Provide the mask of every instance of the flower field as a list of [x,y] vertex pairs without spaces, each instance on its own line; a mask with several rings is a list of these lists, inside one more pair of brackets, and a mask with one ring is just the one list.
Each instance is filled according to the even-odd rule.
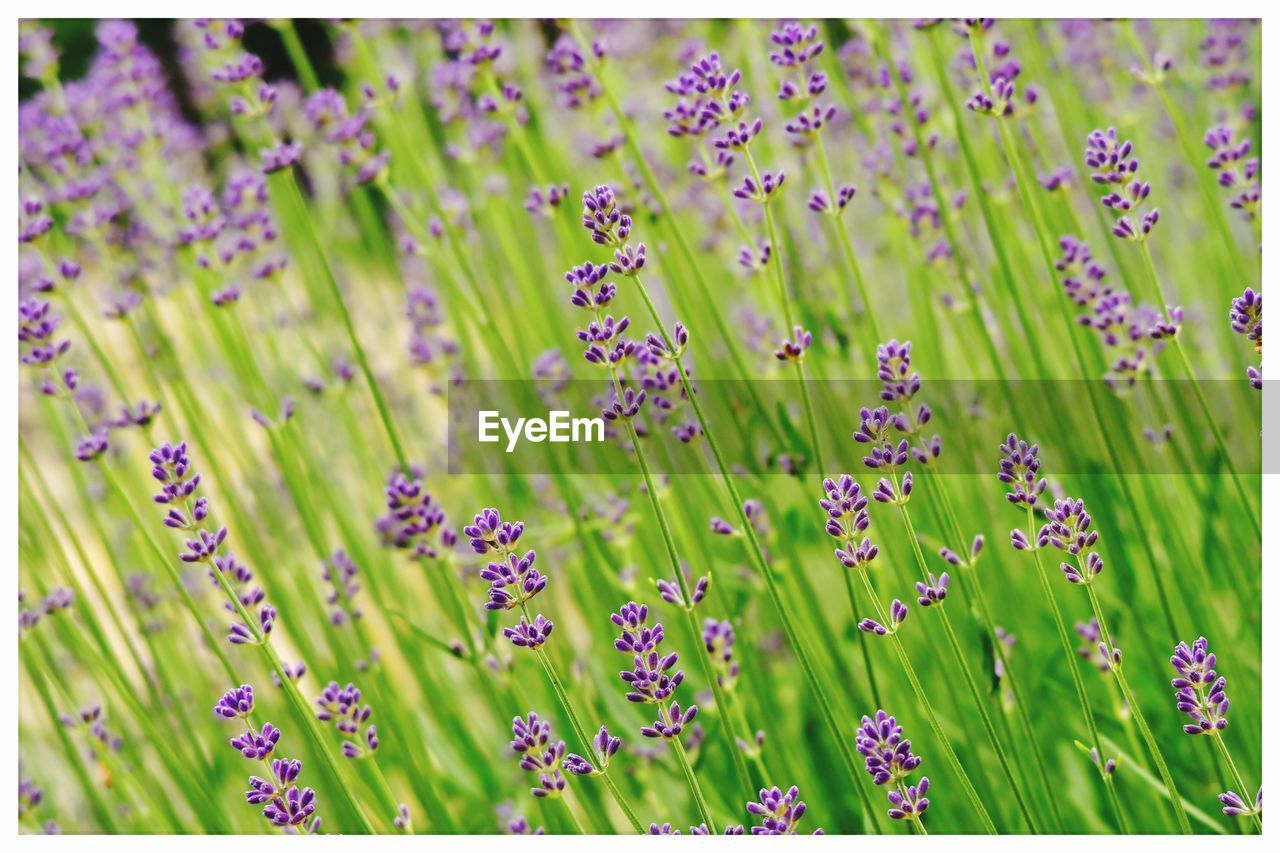
[[970,20],[272,20],[22,21],[19,28],[18,329],[19,829],[32,834],[1253,834],[1261,832],[1261,26],[1253,20]]

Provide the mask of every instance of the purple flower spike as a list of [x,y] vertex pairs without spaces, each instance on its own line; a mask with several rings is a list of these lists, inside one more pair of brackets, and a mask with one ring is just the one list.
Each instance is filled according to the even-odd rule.
[[502,633],[514,646],[532,649],[540,648],[548,639],[554,628],[554,624],[539,613],[531,624],[522,616],[518,624],[513,628],[504,628]]
[[906,605],[895,598],[891,604],[889,622],[887,626],[869,618],[865,618],[858,623],[859,630],[868,633],[873,633],[880,636],[890,635],[896,633],[899,627],[906,619],[909,614]]
[[803,361],[807,350],[812,343],[813,338],[811,333],[796,325],[794,329],[793,339],[784,339],[780,347],[775,353],[775,357],[780,361],[789,362],[798,364]]
[[922,777],[918,785],[907,786],[901,791],[890,791],[887,796],[892,806],[888,811],[888,815],[894,820],[913,819],[918,820],[930,805],[926,795],[929,789],[929,781],[928,777]]
[[1179,643],[1170,660],[1178,675],[1171,683],[1177,691],[1175,697],[1178,709],[1192,718],[1193,722],[1184,726],[1184,732],[1191,734],[1216,734],[1227,727],[1228,721],[1226,717],[1230,704],[1225,691],[1226,678],[1218,675],[1215,669],[1216,657],[1208,648],[1207,639],[1200,637],[1190,646],[1184,642]]
[[515,717],[512,724],[513,739],[510,743],[511,749],[519,758],[519,766],[536,777],[536,784],[531,790],[532,795],[539,798],[555,798],[562,794],[566,786],[566,781],[560,769],[565,759],[565,742],[552,740],[550,722],[539,718],[536,712],[530,711],[527,718]]
[[[761,819],[761,825],[751,827],[751,835],[796,835],[798,825],[807,810],[806,804],[799,799],[799,789],[793,786],[784,793],[777,787],[759,790],[759,801],[746,803],[747,811]],[[813,834],[822,834],[822,829],[816,829]]]
[[229,690],[220,698],[214,709],[215,713],[227,719],[243,718],[249,716],[254,711],[254,701],[253,688],[248,685],[241,685],[240,687]]
[[1034,506],[1047,487],[1047,481],[1039,476],[1041,465],[1039,457],[1039,445],[1029,445],[1011,432],[1000,448],[1002,455],[998,479],[1012,489],[1005,496],[1009,502],[1016,505]]
[[1246,797],[1230,790],[1217,796],[1223,806],[1222,811],[1225,816],[1248,816],[1260,815],[1262,810],[1262,789],[1259,787],[1253,804],[1249,803]]
[[927,607],[939,604],[946,598],[950,579],[948,573],[944,572],[936,579],[933,574],[929,573],[927,584],[923,582],[915,582],[916,589],[919,594],[917,601],[920,606]]

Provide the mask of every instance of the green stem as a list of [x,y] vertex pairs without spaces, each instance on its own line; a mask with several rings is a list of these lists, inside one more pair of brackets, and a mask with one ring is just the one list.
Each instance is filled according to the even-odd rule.
[[[988,738],[995,752],[1003,773],[1009,783],[1021,812],[1033,834],[1038,834],[1039,830],[1024,795],[1020,781],[1014,773],[986,706],[986,698],[978,686],[963,653],[947,612],[943,607],[938,607],[939,617],[953,655],[960,668],[978,711]],[[930,583],[930,575],[905,502],[899,501],[898,506],[924,583]],[[896,472],[891,474],[895,493],[902,496]]]
[[1215,733],[1211,736],[1229,769],[1234,785],[1236,785],[1240,796],[1256,810],[1251,815],[1252,821],[1260,835],[1262,831],[1262,822],[1260,814],[1256,811],[1257,805],[1249,794],[1243,778],[1238,770],[1220,733]]
[[[975,814],[988,834],[997,834],[997,830],[987,810],[983,800],[974,787],[941,725],[900,639],[895,632],[889,635],[904,672],[937,740],[942,748],[948,762],[958,778]],[[881,624],[888,626],[890,621],[885,615],[869,576],[868,569],[854,570],[862,578],[866,592]]]
[[[979,614],[995,654],[1003,668],[1004,678],[1009,684],[1015,707],[1023,733],[1030,745],[1040,778],[1054,821],[1056,832],[1063,833],[1063,824],[1055,789],[1050,780],[1038,739],[1035,735],[1023,698],[1003,643],[998,636],[983,586],[975,568],[966,563],[972,574],[972,585],[979,607]],[[946,487],[935,468],[934,479],[943,507],[943,512],[951,529],[957,547],[961,547],[964,538]]]
[[[1219,424],[1219,416],[1210,405],[1183,349],[1180,336],[1175,333],[1170,341],[1190,384],[1198,405],[1213,435],[1231,478],[1245,514],[1249,519],[1256,535],[1260,538],[1262,534],[1259,519],[1254,511],[1233,458],[1232,453]],[[1162,312],[1167,322],[1172,325],[1172,319],[1169,313],[1170,304],[1165,294],[1147,243],[1144,239],[1140,244],[1145,265]]]
[[[1074,648],[1059,605],[1050,583],[1049,571],[1045,566],[1036,539],[1034,510],[1029,504],[1027,508],[1028,538],[1032,544],[1037,567],[1037,573],[1044,595],[1053,615],[1063,653],[1067,660],[1083,718],[1086,723],[1093,746],[1097,753],[1099,764],[1098,768],[1101,773],[1105,765],[1105,757],[1092,709],[1079,668],[1079,657]],[[1124,811],[1117,799],[1113,784],[1105,784],[1122,831],[1126,833]]]
[[[594,755],[593,740],[582,725],[560,677],[545,650],[538,646],[535,652],[564,712],[568,718],[570,725],[586,753],[599,761],[599,757]],[[611,795],[635,831],[642,834],[644,829],[634,811],[614,782],[607,773],[602,776]],[[521,604],[526,620],[532,622],[526,605]]]
[[1112,640],[1096,594],[1092,587],[1092,583],[1084,583],[1094,615],[1098,621],[1103,642],[1106,644],[1112,672],[1115,676],[1122,693],[1167,790],[1180,830],[1184,834],[1190,834],[1192,830],[1175,783],[1156,740],[1149,727],[1123,672],[1120,662],[1114,659],[1116,648]]
[[[840,238],[839,242],[853,274],[853,278],[874,342],[879,343],[884,341],[877,323],[869,292],[848,232],[844,224],[842,215],[837,212],[833,218]],[[827,187],[829,198],[832,205],[836,205],[836,198],[833,179],[821,133],[815,135],[815,146],[822,175]]]

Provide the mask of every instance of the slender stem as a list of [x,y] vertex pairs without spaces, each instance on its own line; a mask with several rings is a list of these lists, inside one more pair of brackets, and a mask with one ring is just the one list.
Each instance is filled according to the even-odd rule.
[[[674,754],[693,796],[700,816],[712,834],[716,834],[717,830],[703,791],[690,763],[682,741],[678,736],[671,740]],[[666,703],[661,703],[660,712],[664,717],[668,715],[668,709]]]
[[[866,633],[859,630],[857,632],[859,645],[867,677],[868,685],[873,702],[878,708],[883,707],[870,659],[869,644]],[[853,570],[845,570],[841,569],[849,602],[852,619],[855,627],[859,620],[856,597],[852,578]]]
[[1234,783],[1237,787],[1240,796],[1254,808],[1251,818],[1259,833],[1262,833],[1262,822],[1260,814],[1256,810],[1257,804],[1249,794],[1243,778],[1238,770],[1220,733],[1214,733],[1209,736],[1214,740],[1221,755],[1228,767]]
[[[540,647],[535,649],[538,658],[563,710],[568,718],[570,725],[586,752],[593,753],[592,739],[580,722],[559,675],[545,650]],[[637,833],[643,833],[643,827],[634,811],[614,782],[605,774],[604,779],[611,795]],[[529,618],[527,606],[521,605],[527,621],[533,621]]]
[[[1215,413],[1207,399],[1182,346],[1180,335],[1174,334],[1170,341],[1190,384],[1198,405],[1213,435],[1246,515],[1249,519],[1257,536],[1261,537],[1260,521],[1254,511],[1234,461],[1231,449],[1222,432],[1219,424],[1220,416]],[[1165,294],[1147,242],[1143,240],[1140,244],[1145,265],[1162,312],[1167,322],[1173,324],[1169,312],[1170,304]]]
[[[1004,679],[1009,684],[1021,728],[1029,743],[1054,821],[1057,832],[1063,832],[1063,823],[1054,788],[1050,781],[1046,765],[1024,701],[1003,643],[997,635],[989,604],[981,581],[975,569],[965,564],[971,570],[972,584],[979,607],[979,615],[996,657],[1003,668]],[[947,489],[936,469],[930,468],[934,475],[937,492],[943,505],[943,513],[946,518],[957,546],[963,545],[964,537]]]
[[1084,584],[1094,615],[1098,621],[1102,638],[1112,659],[1111,668],[1123,695],[1168,792],[1180,829],[1183,834],[1191,834],[1191,828],[1180,795],[1157,742],[1150,729],[1123,672],[1120,662],[1113,659],[1115,648],[1092,583]]
[[[848,232],[844,224],[842,215],[838,213],[832,218],[839,236],[839,241],[852,272],[854,281],[874,342],[878,343],[884,340],[877,323],[869,292]],[[815,146],[822,175],[827,187],[831,205],[836,205],[836,198],[833,179],[821,132],[815,135]]]
[[390,414],[389,408],[371,368],[363,346],[360,342],[344,297],[335,277],[324,247],[319,238],[292,170],[286,170],[268,177],[275,178],[282,175],[277,182],[283,184],[283,192],[291,206],[298,215],[294,218],[305,226],[303,235],[320,266],[326,283],[336,306],[345,332],[357,363],[366,380],[382,425],[390,441],[401,469],[408,475],[410,467],[404,447]]
[[[1033,547],[1037,568],[1037,575],[1055,621],[1063,653],[1067,660],[1083,717],[1086,723],[1093,746],[1097,753],[1100,773],[1105,765],[1105,757],[1092,709],[1079,668],[1079,657],[1073,646],[1059,605],[1051,586],[1048,570],[1044,564],[1039,548]],[[1107,791],[1122,831],[1126,833],[1124,811],[1116,797],[1113,784],[1106,784]],[[1037,534],[1034,525],[1034,510],[1029,505],[1027,509],[1028,537],[1034,546]]]
[[[889,635],[893,644],[904,672],[934,734],[942,748],[948,762],[957,776],[975,814],[988,834],[997,834],[997,830],[984,803],[954,751],[949,738],[943,730],[931,703],[899,638],[895,632]],[[868,597],[882,624],[889,624],[869,576],[869,572],[864,568],[855,572],[862,578]]]
[[[1013,770],[986,706],[986,698],[978,686],[961,649],[959,641],[945,609],[938,606],[939,618],[952,651],[976,705],[987,735],[1024,818],[1033,834],[1039,834],[1039,828],[1025,799],[1021,784]],[[900,500],[898,506],[924,583],[931,583],[929,572],[905,502]],[[895,493],[901,496],[897,475],[894,471],[892,477]]]

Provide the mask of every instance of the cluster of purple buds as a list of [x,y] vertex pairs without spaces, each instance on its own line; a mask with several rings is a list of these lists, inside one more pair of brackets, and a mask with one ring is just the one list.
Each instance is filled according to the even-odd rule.
[[702,640],[713,667],[718,683],[727,690],[733,689],[740,671],[738,663],[733,659],[733,649],[735,642],[735,634],[731,623],[726,620],[720,621],[708,618],[703,623]]
[[362,587],[357,579],[360,570],[344,550],[338,549],[322,567],[322,579],[330,586],[330,591],[326,598],[326,602],[330,607],[330,621],[336,628],[346,624],[348,620],[355,621],[362,617],[362,611],[354,605],[354,599]]
[[538,798],[560,797],[566,786],[566,781],[560,769],[565,760],[565,741],[552,741],[551,726],[550,722],[539,717],[536,712],[530,711],[527,718],[517,717],[513,719],[511,749],[519,758],[519,766],[524,770],[535,775],[538,783],[531,789],[532,795]]
[[98,704],[94,704],[81,709],[73,714],[64,713],[59,715],[60,722],[66,727],[81,729],[87,732],[89,738],[111,752],[117,752],[121,749],[123,742],[121,737],[110,732],[106,725],[105,715],[102,706]]
[[1258,216],[1261,206],[1260,160],[1256,157],[1250,157],[1251,139],[1245,138],[1236,143],[1231,128],[1224,126],[1219,126],[1207,131],[1204,142],[1214,154],[1207,162],[1207,166],[1218,173],[1218,185],[1234,193],[1229,203],[1232,208],[1240,211],[1243,218],[1252,221]]
[[1133,155],[1132,141],[1120,141],[1116,130],[1113,126],[1106,131],[1095,130],[1088,136],[1084,162],[1092,170],[1091,177],[1092,181],[1110,190],[1101,200],[1102,205],[1121,215],[1111,228],[1114,236],[1137,242],[1145,241],[1160,218],[1158,209],[1154,209],[1142,215],[1136,224],[1129,214],[1136,214],[1150,194],[1150,184],[1138,179],[1139,159]]
[[665,579],[657,579],[655,583],[661,598],[667,603],[690,610],[703,601],[709,588],[710,576],[703,576],[698,578],[689,594],[689,602],[685,601],[684,595],[678,582]]
[[788,23],[771,33],[770,38],[773,48],[770,53],[770,61],[788,75],[780,85],[777,97],[783,102],[804,101],[817,96],[826,90],[828,81],[825,74],[812,68],[812,64],[825,50],[825,43],[818,39],[818,28],[814,25],[805,26],[795,23]]
[[540,187],[535,186],[531,188],[524,204],[525,209],[529,212],[549,217],[553,216],[555,211],[568,196],[569,189],[568,184],[553,185],[547,187],[545,191]]
[[568,754],[563,761],[565,769],[577,776],[594,776],[603,775],[607,770],[610,763],[619,750],[622,744],[621,738],[612,735],[608,732],[607,727],[602,725],[592,742],[594,757],[589,759],[575,753]]
[[1209,34],[1200,42],[1199,47],[1202,62],[1210,71],[1208,89],[1215,91],[1247,87],[1252,81],[1253,70],[1257,62],[1251,58],[1249,48],[1249,33],[1259,24],[1257,20],[1240,18],[1227,19],[1213,19],[1208,22]]
[[[366,704],[361,705],[361,691],[350,682],[344,687],[332,680],[315,700],[318,707],[317,718],[323,722],[333,722],[337,730],[346,738],[342,746],[343,755],[351,759],[367,757],[378,749],[379,741],[376,726],[368,722],[372,715],[372,708]],[[365,730],[361,736],[361,727]]]
[[1035,507],[1047,487],[1047,480],[1040,476],[1041,464],[1038,444],[1029,444],[1010,432],[1005,442],[1000,445],[1001,457],[997,478],[1010,489],[1005,498],[1012,504]]
[[911,742],[903,737],[903,730],[894,717],[879,709],[874,719],[863,715],[857,737],[857,750],[865,759],[865,769],[876,785],[889,786],[888,797],[891,806],[887,813],[892,819],[919,821],[929,805],[927,795],[930,780],[923,776],[917,785],[907,785],[906,780],[920,766],[922,759],[911,751]]
[[276,827],[305,834],[317,834],[322,820],[315,814],[317,806],[314,789],[298,787],[302,764],[299,760],[272,756],[282,733],[270,723],[265,723],[260,730],[255,730],[251,722],[254,706],[254,691],[250,685],[242,685],[226,692],[214,706],[214,713],[221,718],[240,722],[245,728],[244,732],[230,740],[231,745],[247,759],[261,761],[268,774],[264,777],[255,775],[249,777],[249,790],[244,793],[249,805],[263,806],[262,816]]
[[891,603],[888,618],[888,624],[883,624],[874,619],[866,618],[859,621],[858,628],[865,633],[872,633],[882,637],[895,634],[900,626],[907,618],[909,614],[907,606],[896,597]]
[[1111,668],[1111,662],[1106,650],[1106,645],[1102,642],[1101,627],[1096,617],[1087,622],[1077,622],[1074,627],[1076,632],[1083,640],[1083,644],[1077,650],[1078,655],[1083,659],[1090,661],[1102,672],[1108,672]]
[[[406,297],[406,313],[411,329],[408,346],[409,356],[415,365],[426,367],[441,359],[450,359],[460,352],[457,342],[441,331],[445,321],[438,298],[433,290],[422,285],[410,288]],[[346,361],[335,364],[334,375],[346,385],[354,378],[354,371]]]
[[[735,88],[741,81],[741,72],[737,70],[727,71],[721,66],[719,53],[713,52],[696,60],[687,72],[665,84],[666,90],[680,99],[662,115],[668,121],[668,134],[676,138],[701,138],[723,124],[737,119],[750,103],[750,96]],[[722,164],[726,168],[731,160]],[[728,149],[717,144],[717,148]]]
[[229,553],[220,553],[228,532],[224,526],[212,531],[201,526],[209,517],[209,502],[196,494],[201,476],[194,472],[185,441],[175,445],[165,442],[149,454],[153,478],[161,484],[161,491],[153,496],[155,503],[170,506],[163,521],[165,525],[188,533],[192,537],[185,541],[185,550],[178,556],[184,563],[205,565],[214,584],[236,600],[227,602],[228,609],[240,616],[242,621],[233,622],[227,639],[234,645],[266,643],[278,617],[278,611],[265,600],[265,593],[252,583],[253,573]]
[[[547,68],[557,79],[557,87],[561,95],[562,104],[571,110],[575,110],[591,103],[602,94],[602,89],[597,79],[588,67],[588,61],[573,35],[566,33],[560,36],[546,56],[545,63]],[[602,41],[595,40],[589,48],[594,64],[602,63],[606,56],[606,47]]]
[[1183,730],[1188,734],[1217,734],[1228,726],[1227,714],[1230,704],[1225,691],[1226,679],[1215,672],[1216,657],[1208,648],[1207,641],[1203,636],[1190,645],[1181,641],[1175,648],[1170,661],[1179,675],[1171,681],[1176,691],[1175,698],[1178,709],[1189,716],[1194,722],[1184,725]]
[[[749,813],[761,819],[760,825],[751,826],[751,835],[796,835],[798,826],[807,809],[806,804],[799,799],[799,789],[795,786],[790,787],[785,793],[776,786],[770,789],[760,789],[758,801],[746,803],[746,808]],[[820,828],[813,831],[813,835],[820,835],[824,832]]]
[[502,553],[501,562],[490,562],[481,573],[481,577],[490,583],[489,597],[485,604],[487,610],[509,610],[522,607],[546,587],[547,577],[534,567],[536,552],[530,549],[521,556],[511,551]]
[[608,265],[596,265],[588,261],[565,272],[565,280],[573,287],[572,304],[587,311],[597,312],[609,304],[616,294],[616,285],[611,282],[603,281],[610,271]]
[[990,93],[982,91],[975,92],[966,102],[966,107],[971,111],[992,116],[1002,117],[1011,116],[1014,112],[1014,98],[1016,91],[1016,84],[1013,80],[1002,77],[997,77],[991,81]]
[[[1262,352],[1262,294],[1247,287],[1240,297],[1233,299],[1230,311],[1231,328],[1254,344],[1254,352],[1260,356]],[[1248,367],[1247,374],[1252,387],[1257,390],[1261,390],[1262,382],[1261,365]]]
[[55,340],[55,333],[60,323],[60,316],[51,312],[51,305],[48,301],[37,299],[28,299],[19,304],[18,340],[20,344],[20,360],[24,365],[43,366],[49,365],[70,349],[70,340]]
[[616,319],[611,315],[601,316],[597,313],[597,319],[577,331],[578,338],[585,343],[584,358],[589,363],[615,371],[629,358],[635,356],[637,349],[637,343],[623,336],[630,325],[629,317],[624,316],[620,319]]
[[523,522],[503,522],[497,509],[485,508],[464,531],[476,553],[496,553],[501,562],[490,562],[480,573],[481,578],[489,582],[488,599],[483,606],[488,610],[503,611],[519,608],[523,612],[516,626],[503,628],[503,635],[516,647],[537,650],[544,644],[554,629],[554,623],[539,613],[530,621],[526,604],[546,587],[548,578],[535,568],[536,553],[530,549],[520,556],[514,549],[524,529]]
[[[901,413],[891,414],[886,406],[880,406],[873,410],[863,407],[859,413],[860,423],[853,436],[856,442],[869,445],[869,454],[862,459],[866,467],[892,474],[907,463],[910,456],[910,448],[907,438],[897,438],[894,433],[911,434],[912,427],[907,416]],[[913,475],[908,470],[899,482],[885,478],[880,479],[872,496],[877,502],[901,505],[909,501],[913,488]]]
[[732,193],[735,198],[767,205],[776,193],[780,190],[786,179],[786,174],[782,170],[775,173],[766,171],[761,173],[759,182],[751,175],[745,176],[741,185],[733,189]]
[[385,490],[387,513],[376,521],[375,526],[385,544],[407,552],[414,559],[437,559],[444,553],[451,552],[456,544],[457,537],[455,531],[444,528],[446,517],[443,509],[425,488],[419,471],[414,470],[408,473],[396,469],[391,475]]
[[244,50],[241,43],[244,33],[244,23],[235,19],[196,19],[193,23],[201,35],[201,46],[205,51],[200,61],[211,81],[224,87],[229,92],[228,107],[233,115],[249,117],[263,117],[271,112],[277,96],[275,88],[262,80],[264,65],[259,57]]
[[799,326],[795,326],[792,339],[784,339],[781,345],[774,353],[776,360],[798,364],[803,361],[807,350],[812,344],[813,338],[812,333]]
[[833,216],[840,216],[856,194],[856,187],[847,184],[836,188],[836,196],[834,204],[827,193],[821,190],[813,192],[810,197],[808,204],[809,209],[816,213]]
[[[254,575],[248,567],[237,560],[233,553],[214,557],[209,569],[209,577],[215,587],[223,589],[223,583],[237,601],[226,601],[223,608],[233,614],[238,614],[242,608],[251,614],[258,607],[258,625],[263,642],[271,632],[278,614],[274,607],[266,603],[264,590],[253,582]],[[229,642],[236,645],[257,643],[260,639],[244,623],[233,623],[229,633]]]
[[957,567],[974,568],[985,545],[985,536],[981,534],[976,534],[973,539],[969,548],[967,557],[962,557],[956,552],[945,546],[939,548],[939,556],[949,564]]
[[632,656],[632,669],[620,673],[620,678],[627,686],[626,700],[640,704],[653,704],[658,706],[658,719],[640,729],[642,735],[649,738],[672,740],[679,738],[683,730],[697,715],[697,705],[689,705],[685,710],[671,698],[684,679],[684,672],[675,669],[679,657],[677,652],[662,654],[658,649],[665,636],[661,623],[656,623],[651,627],[647,624],[648,606],[630,602],[611,615],[611,620],[621,631],[614,644],[617,651]]
[[391,150],[379,147],[377,137],[370,125],[374,103],[370,101],[364,104],[353,114],[349,113],[345,97],[337,90],[323,89],[311,94],[304,106],[304,113],[312,130],[323,143],[333,149],[340,164],[351,173],[354,184],[361,185],[380,182],[387,176]]
[[[1104,565],[1102,558],[1093,550],[1098,538],[1098,532],[1092,528],[1092,519],[1081,499],[1068,497],[1055,501],[1052,506],[1045,509],[1046,524],[1040,530],[1037,540],[1037,548],[1049,545],[1070,555],[1075,559],[1075,563],[1062,562],[1060,568],[1070,583],[1085,585],[1091,583],[1102,572]],[[1112,650],[1115,659],[1118,663],[1119,650]]]
[[1225,816],[1241,816],[1248,817],[1260,815],[1262,811],[1262,788],[1258,787],[1253,804],[1248,803],[1247,796],[1243,796],[1233,791],[1222,792],[1218,797],[1223,806],[1222,811]]
[[871,525],[867,509],[868,499],[863,493],[860,485],[848,474],[843,474],[836,480],[825,478],[823,485],[826,497],[818,502],[827,515],[825,529],[828,535],[840,543],[835,550],[835,557],[848,569],[863,569],[878,555],[878,547],[867,537],[858,538]]
[[26,606],[26,592],[19,588],[19,631],[27,631],[32,630],[45,615],[53,615],[70,608],[74,602],[74,594],[72,590],[62,587],[57,587],[52,590],[42,599],[30,607]]
[[939,576],[935,577],[932,572],[928,572],[927,581],[919,581],[915,584],[918,595],[917,601],[920,606],[927,607],[941,604],[947,596],[950,579],[948,573],[944,572]]

